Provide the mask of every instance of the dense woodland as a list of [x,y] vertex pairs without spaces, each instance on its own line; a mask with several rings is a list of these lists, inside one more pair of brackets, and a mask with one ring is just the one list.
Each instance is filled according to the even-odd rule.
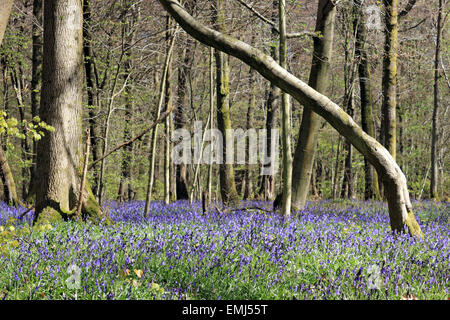
[[[184,199],[200,199],[206,190],[210,198],[233,204],[238,199],[274,200],[277,194],[282,194],[283,212],[290,211],[286,204],[292,201],[293,209],[302,208],[306,199],[383,199],[389,194],[370,163],[348,140],[308,107],[294,99],[240,60],[203,44],[184,31],[157,1],[84,1],[82,7],[76,0],[68,0],[58,5],[50,1],[44,13],[42,0],[16,0],[13,5],[1,48],[1,102],[3,113],[1,162],[2,198],[13,203],[25,202],[31,205],[47,179],[63,179],[56,173],[67,165],[62,161],[58,170],[44,167],[52,155],[39,157],[39,145],[48,150],[48,137],[61,130],[72,130],[67,124],[56,125],[45,104],[81,104],[81,127],[76,124],[77,110],[71,120],[76,128],[71,152],[78,160],[74,189],[79,189],[86,164],[88,198],[101,204],[107,199],[152,201],[158,199],[168,202]],[[450,82],[448,76],[448,9],[445,1],[386,0],[381,2],[356,0],[330,1],[188,1],[183,5],[196,21],[249,44],[270,56],[290,73],[335,102],[367,133],[386,147],[405,175],[411,198],[445,200],[449,195],[448,111]],[[260,166],[247,164],[175,165],[170,156],[174,143],[170,136],[175,129],[183,128],[193,132],[194,121],[203,121],[203,127],[217,128],[223,132],[230,128],[280,129],[280,170],[273,176],[259,174]],[[63,11],[80,29],[75,30],[76,42],[62,36],[59,44],[50,20]],[[75,79],[68,81],[77,94],[70,93],[60,101],[54,95],[59,89],[49,85],[70,75],[58,74],[60,64],[77,67]],[[67,54],[57,51],[65,45],[75,45],[77,50]],[[74,193],[67,209],[72,209],[77,202],[79,190]],[[90,150],[88,163],[81,161],[88,145]],[[49,15],[47,28],[44,20],[45,12]],[[72,147],[55,142],[59,148]]]

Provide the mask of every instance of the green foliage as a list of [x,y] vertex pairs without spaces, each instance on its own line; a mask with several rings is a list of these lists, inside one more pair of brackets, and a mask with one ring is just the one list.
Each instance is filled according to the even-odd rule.
[[[45,135],[45,131],[53,132],[54,128],[43,121],[37,116],[32,119],[32,121],[23,120],[21,123],[16,118],[12,117],[7,117],[7,113],[4,111],[0,111],[0,135],[4,135],[20,139],[24,139],[28,138],[37,141],[41,139]],[[23,133],[25,130],[25,134]]]

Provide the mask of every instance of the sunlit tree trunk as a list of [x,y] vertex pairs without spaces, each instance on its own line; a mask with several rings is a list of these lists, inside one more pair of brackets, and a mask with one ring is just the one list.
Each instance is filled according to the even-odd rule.
[[10,205],[15,206],[21,204],[18,196],[16,191],[16,187],[12,172],[8,162],[2,146],[0,146],[0,181],[3,187],[0,194],[3,194],[3,199],[0,199],[6,202]]
[[[309,190],[319,127],[321,122],[321,118],[309,108],[305,106],[303,113],[297,144],[294,157],[293,172],[293,191],[292,200],[294,209],[299,210],[304,208]],[[330,0],[319,0],[315,31],[320,32],[321,37],[314,37],[314,48],[312,62],[309,79],[309,85],[313,88],[322,93],[326,93],[329,82],[329,72],[334,35],[334,28],[336,9],[334,2]]]
[[385,39],[383,63],[383,74],[382,81],[383,97],[382,112],[383,130],[382,134],[384,134],[383,143],[395,160],[396,158],[396,114],[397,96],[396,92],[397,80],[397,62],[398,40],[398,0],[383,0],[385,8]]
[[2,0],[0,4],[0,45],[1,45],[6,27],[6,26],[8,22],[13,2],[13,0]]
[[[170,153],[171,147],[170,138],[171,134],[170,119],[171,115],[165,119],[165,124],[164,155],[164,200],[165,204],[170,204],[170,192],[171,188],[170,185],[171,181],[170,176],[171,175],[170,168]],[[171,63],[169,63],[166,76],[165,95],[164,94],[165,100],[165,110],[170,110],[172,107],[172,99],[173,101],[171,80],[172,70]],[[170,30],[173,25],[172,18],[168,14],[166,25],[167,23],[167,30]],[[173,36],[172,32],[166,32],[166,40],[169,44],[171,36]]]
[[[281,214],[288,217],[291,213],[292,187],[292,160],[291,139],[290,116],[291,108],[289,96],[286,92],[282,92],[281,98],[282,124],[282,142],[283,152],[282,156],[283,168],[282,206]],[[286,31],[286,17],[285,8],[286,10],[285,0],[279,0],[279,22],[280,40],[279,44],[280,64],[282,68],[287,69],[287,54]]]
[[[55,131],[46,133],[44,137],[39,141],[37,149],[37,160],[36,201],[35,222],[46,221],[69,217],[74,214],[80,195],[81,175],[83,159],[83,149],[81,144],[82,134],[82,94],[83,82],[82,9],[81,2],[77,0],[61,0],[59,1],[46,1],[44,8],[44,41],[42,95],[39,113],[42,120],[48,124],[54,127]],[[83,198],[82,217],[97,221],[105,217],[91,190],[87,184]]]

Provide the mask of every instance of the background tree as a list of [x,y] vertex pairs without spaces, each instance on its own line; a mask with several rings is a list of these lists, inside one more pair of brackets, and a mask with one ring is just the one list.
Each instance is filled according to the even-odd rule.
[[[295,209],[300,210],[304,208],[309,190],[317,142],[318,132],[321,122],[321,118],[309,108],[305,107],[303,112],[301,124],[294,157],[293,178],[293,205]],[[336,9],[335,3],[330,0],[322,0],[318,5],[315,31],[321,35],[314,38],[314,47],[311,68],[309,78],[309,85],[318,91],[325,94],[329,83],[330,65],[333,44]]]

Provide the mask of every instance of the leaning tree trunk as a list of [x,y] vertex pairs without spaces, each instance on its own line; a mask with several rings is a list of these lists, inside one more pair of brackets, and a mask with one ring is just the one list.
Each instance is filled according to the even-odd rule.
[[[83,158],[82,140],[82,98],[83,76],[82,33],[82,13],[81,2],[77,0],[61,0],[59,1],[46,1],[44,8],[44,48],[42,92],[40,110],[40,118],[54,128],[54,132],[47,133],[38,144],[37,151],[37,165],[38,169],[36,184],[36,208],[35,223],[73,217],[80,197],[80,190]],[[83,217],[97,222],[105,217],[90,188],[86,185],[81,213]]]
[[[321,121],[320,117],[309,108],[305,106],[303,113],[296,150],[294,155],[292,196],[293,209],[300,210],[304,208],[309,190],[319,128]],[[320,0],[318,6],[316,25],[315,31],[320,33],[322,37],[314,37],[314,46],[311,70],[310,69],[309,85],[320,93],[325,93],[328,87],[329,79],[329,71],[332,51],[334,32],[334,25],[336,12],[336,8],[334,2],[330,0]]]
[[186,32],[203,43],[214,47],[241,60],[256,70],[267,79],[294,97],[299,103],[310,108],[330,123],[337,131],[351,142],[369,161],[376,169],[385,187],[388,203],[391,227],[394,232],[403,232],[407,226],[411,235],[424,237],[413,213],[405,176],[389,152],[379,143],[360,128],[355,121],[336,104],[327,97],[318,92],[280,66],[273,59],[257,49],[241,41],[206,27],[199,23],[183,9],[181,5],[175,0],[159,0],[165,9],[170,13]]

